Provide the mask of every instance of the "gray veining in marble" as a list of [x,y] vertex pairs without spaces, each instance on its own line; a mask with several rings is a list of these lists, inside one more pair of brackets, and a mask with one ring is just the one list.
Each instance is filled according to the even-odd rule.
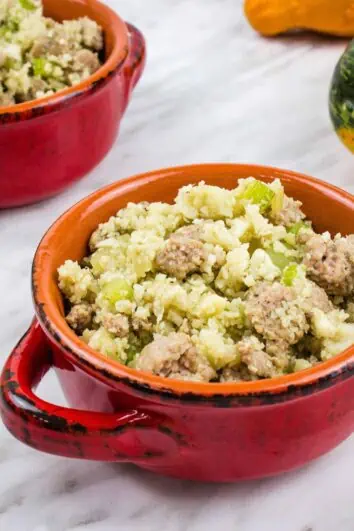
[[[196,162],[217,161],[253,162],[289,168],[308,173],[354,192],[354,158],[339,144],[329,121],[327,107],[328,88],[334,66],[346,42],[308,35],[267,40],[260,38],[248,26],[243,18],[241,0],[109,0],[109,4],[144,32],[148,42],[148,62],[144,76],[136,91],[121,128],[120,138],[107,158],[92,174],[58,197],[34,206],[0,213],[0,263],[2,304],[0,308],[2,360],[27,327],[33,315],[29,284],[31,259],[40,237],[51,222],[73,203],[101,186],[126,176],[160,167]],[[354,439],[350,439],[330,454],[302,470],[274,479],[235,485],[202,485],[157,477],[129,465],[113,465],[67,460],[37,453],[12,439],[1,425],[0,430],[0,531],[103,531],[124,530],[205,531],[219,528],[225,531],[354,531]],[[62,402],[62,397],[54,377],[50,374],[40,388],[40,395],[54,402]]]

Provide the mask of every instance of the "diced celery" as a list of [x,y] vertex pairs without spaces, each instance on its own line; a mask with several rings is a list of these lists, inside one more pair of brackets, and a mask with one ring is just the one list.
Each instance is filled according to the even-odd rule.
[[240,321],[240,325],[245,326],[246,322],[246,315],[245,306],[242,304],[241,303],[239,307]]
[[29,11],[32,11],[36,9],[36,4],[30,0],[19,0],[21,7]]
[[292,250],[296,249],[298,245],[296,241],[296,237],[295,234],[287,232],[287,233],[282,241],[282,242],[287,248]]
[[266,251],[275,266],[279,268],[282,271],[289,265],[292,260],[288,259],[290,258],[281,253],[277,252],[276,252],[272,249],[267,249]]
[[112,304],[114,304],[119,301],[124,300],[133,300],[133,289],[130,283],[126,280],[117,278],[110,281],[103,286],[102,291],[104,297]]
[[292,286],[294,281],[298,274],[298,268],[297,264],[293,263],[289,265],[283,270],[282,279],[282,283],[287,286]]
[[260,206],[260,210],[264,212],[266,210],[270,207],[275,194],[267,185],[260,181],[255,180],[248,185],[239,199],[245,199],[250,201],[254,204],[258,204]]
[[279,214],[283,208],[284,200],[284,192],[282,187],[281,187],[274,192],[274,196],[271,203],[271,207],[272,215],[275,216]]
[[[52,69],[52,64],[48,61],[45,59],[41,57],[37,58],[32,59],[32,64],[34,75],[36,76],[45,78],[50,76],[50,73]],[[50,71],[48,71],[48,64],[50,67]]]
[[290,227],[288,230],[291,234],[293,234],[297,235],[301,229],[306,229],[310,228],[310,224],[309,222],[299,221]]
[[293,251],[294,247],[295,246],[290,243],[285,239],[281,242],[286,249],[291,250]]

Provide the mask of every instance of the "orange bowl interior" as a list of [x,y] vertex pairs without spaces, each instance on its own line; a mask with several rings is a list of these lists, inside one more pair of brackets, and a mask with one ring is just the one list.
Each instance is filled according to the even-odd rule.
[[105,61],[99,70],[79,84],[65,89],[54,95],[6,107],[0,108],[0,114],[4,113],[25,111],[38,106],[55,102],[72,94],[85,90],[94,82],[107,76],[107,74],[115,69],[118,65],[124,61],[128,53],[128,31],[126,25],[114,11],[107,6],[96,0],[43,0],[44,10],[44,15],[52,18],[57,21],[70,20],[86,16],[95,21],[103,28],[105,44]]
[[315,367],[298,373],[268,380],[231,384],[211,383],[195,383],[169,380],[144,373],[123,366],[119,363],[108,359],[91,349],[79,339],[66,323],[63,317],[63,300],[57,285],[57,269],[66,259],[81,260],[88,252],[87,245],[88,239],[99,223],[104,222],[129,202],[152,201],[172,202],[180,186],[204,180],[209,184],[230,188],[235,187],[239,178],[252,176],[268,182],[276,178],[280,178],[288,195],[302,201],[304,211],[314,223],[316,231],[321,232],[328,230],[333,234],[340,232],[344,235],[353,232],[354,222],[354,198],[348,193],[318,180],[291,172],[267,167],[230,164],[205,164],[157,171],[121,181],[100,190],[78,203],[58,219],[45,235],[37,251],[34,262],[34,270],[35,302],[41,306],[49,320],[52,331],[58,332],[67,346],[79,356],[87,360],[96,367],[104,368],[117,376],[128,375],[140,382],[147,382],[158,388],[168,388],[180,392],[195,392],[199,394],[210,395],[214,393],[234,394],[263,391],[277,392],[286,389],[288,385],[307,384],[327,375],[334,370],[338,370],[350,361],[354,362],[354,347],[330,360]]

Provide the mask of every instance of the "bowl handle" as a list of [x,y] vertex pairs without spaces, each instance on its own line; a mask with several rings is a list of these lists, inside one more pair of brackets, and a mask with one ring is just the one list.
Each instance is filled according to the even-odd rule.
[[129,23],[126,23],[129,37],[129,49],[127,58],[123,66],[123,73],[125,85],[125,96],[123,108],[123,113],[129,101],[132,90],[133,90],[140,78],[144,68],[146,59],[146,47],[145,40],[141,32],[136,27]]
[[[45,335],[38,322],[34,320],[31,326],[10,355],[6,363],[0,378],[0,413],[3,421],[9,431],[18,439],[29,446],[45,452],[62,456],[104,461],[129,461],[139,463],[159,459],[169,452],[174,452],[178,445],[178,435],[173,432],[163,419],[156,415],[139,410],[121,411],[114,413],[99,413],[72,409],[53,405],[37,397],[32,390],[40,381],[53,364],[51,352]],[[159,450],[149,447],[141,441],[149,431],[151,440],[158,440]]]

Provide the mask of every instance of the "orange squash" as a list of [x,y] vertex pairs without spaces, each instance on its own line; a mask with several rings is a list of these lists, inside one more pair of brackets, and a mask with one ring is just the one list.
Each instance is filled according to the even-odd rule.
[[253,28],[260,33],[266,36],[272,36],[296,29],[305,29],[340,36],[354,36],[354,0],[245,0],[245,14]]

